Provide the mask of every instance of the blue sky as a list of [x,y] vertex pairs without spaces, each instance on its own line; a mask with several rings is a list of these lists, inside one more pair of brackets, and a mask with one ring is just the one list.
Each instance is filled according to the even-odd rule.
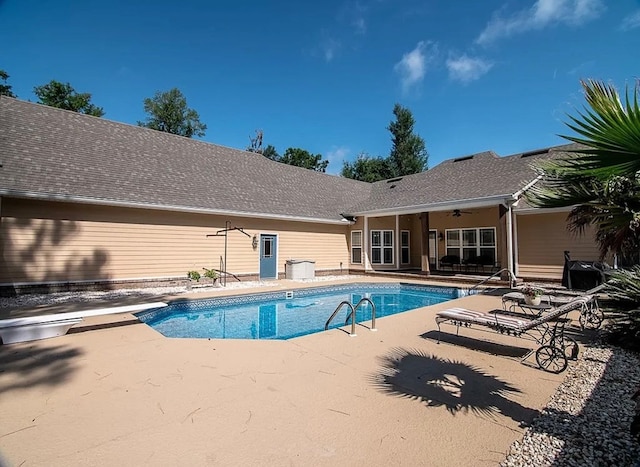
[[579,79],[592,78],[610,82],[622,89],[639,78],[637,52],[640,48],[640,2],[636,0],[469,0],[247,1],[99,1],[0,0],[0,67],[10,74],[9,82],[20,99],[36,101],[32,87],[54,80],[71,83],[78,92],[92,92],[94,104],[104,107],[107,119],[134,124],[145,117],[142,100],[160,90],[179,88],[208,127],[204,141],[244,149],[257,128],[264,131],[264,143],[274,145],[281,154],[288,147],[300,147],[330,159],[328,173],[340,173],[343,160],[353,160],[361,151],[373,156],[388,156],[391,145],[387,129],[395,102],[406,106],[415,114],[415,131],[425,139],[431,168],[442,160],[489,150],[505,155],[563,143],[558,134],[567,134],[566,117],[584,105]]

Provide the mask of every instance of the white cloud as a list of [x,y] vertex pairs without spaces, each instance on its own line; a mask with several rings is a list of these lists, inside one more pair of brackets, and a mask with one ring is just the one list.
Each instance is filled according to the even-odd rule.
[[422,41],[417,44],[415,48],[409,52],[404,54],[401,60],[395,64],[394,69],[400,76],[402,89],[405,93],[409,91],[415,86],[422,82],[427,69],[427,65],[431,63],[437,55],[437,45],[432,43],[426,43]]
[[333,174],[337,174],[341,172],[343,164],[346,158],[350,155],[351,151],[347,147],[339,146],[341,147],[334,146],[326,153],[326,158],[329,162],[327,173]]
[[505,17],[496,12],[485,28],[476,39],[476,43],[486,45],[501,38],[532,30],[539,30],[554,24],[581,25],[599,16],[605,8],[602,0],[536,0],[532,7],[526,10],[522,10],[514,14]]
[[323,56],[326,62],[331,62],[340,48],[341,44],[337,40],[330,38],[325,38],[321,45]]
[[636,10],[635,12],[625,17],[620,27],[621,30],[626,31],[640,27],[640,10]]
[[465,84],[478,79],[489,71],[493,67],[493,63],[479,58],[472,58],[465,54],[459,57],[447,59],[446,63],[449,73],[450,79],[459,81]]

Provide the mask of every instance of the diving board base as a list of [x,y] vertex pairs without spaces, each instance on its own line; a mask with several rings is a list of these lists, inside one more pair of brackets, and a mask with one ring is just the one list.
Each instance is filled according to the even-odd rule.
[[37,340],[58,337],[66,334],[71,327],[81,322],[83,318],[74,318],[37,324],[32,324],[22,325],[0,328],[0,338],[3,344],[10,344]]

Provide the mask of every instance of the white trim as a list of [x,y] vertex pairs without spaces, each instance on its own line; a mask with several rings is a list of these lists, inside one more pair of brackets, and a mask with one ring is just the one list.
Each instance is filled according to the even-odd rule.
[[514,259],[513,224],[513,211],[511,203],[507,203],[507,217],[506,221],[507,239],[507,266],[509,271],[514,278],[515,276]]
[[364,264],[364,270],[367,271],[371,270],[372,268],[370,261],[369,252],[369,237],[368,220],[368,216],[365,215],[363,223],[364,225],[363,240],[363,244]]
[[527,184],[521,189],[514,193],[512,196],[514,200],[518,200],[522,195],[523,193],[533,186],[540,180],[542,179],[542,175],[538,175],[536,178]]
[[514,213],[518,215],[533,215],[551,213],[557,213],[570,212],[574,206],[566,206],[568,207],[546,208],[537,208],[533,207],[523,208],[514,209]]
[[519,256],[518,237],[517,216],[513,216],[513,234],[514,256],[514,269],[513,273],[516,278],[519,273]]
[[70,196],[46,194],[46,195],[30,192],[13,192],[9,190],[0,190],[0,196],[4,196],[9,198],[30,199],[42,201],[52,201],[105,206],[155,210],[159,211],[182,212],[198,214],[221,215],[239,217],[247,217],[265,219],[288,220],[288,221],[322,223],[340,225],[344,225],[344,222],[340,219],[333,220],[320,218],[282,215],[217,209],[194,208],[182,206],[168,205],[161,206],[152,204],[99,199]]
[[485,207],[489,207],[505,203],[505,200],[512,198],[512,194],[493,195],[495,196],[449,201],[439,203],[387,208],[369,211],[358,211],[351,213],[354,215],[366,215],[370,217],[381,217],[393,214],[413,214],[427,211],[430,212],[447,211],[453,208],[462,209],[467,209]]

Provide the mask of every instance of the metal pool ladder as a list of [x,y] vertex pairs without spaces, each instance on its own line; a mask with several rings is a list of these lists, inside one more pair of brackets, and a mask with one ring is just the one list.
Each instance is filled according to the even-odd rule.
[[354,337],[357,335],[355,331],[356,320],[355,319],[355,313],[358,308],[364,303],[370,303],[372,307],[372,321],[370,331],[377,331],[375,326],[376,314],[376,308],[374,303],[368,298],[364,297],[359,301],[355,307],[347,300],[341,302],[334,311],[327,321],[325,325],[325,331],[328,330],[329,325],[334,318],[337,314],[340,309],[345,305],[349,307],[351,311],[349,312],[345,321],[345,327],[347,324],[351,318],[351,329],[350,336]]

